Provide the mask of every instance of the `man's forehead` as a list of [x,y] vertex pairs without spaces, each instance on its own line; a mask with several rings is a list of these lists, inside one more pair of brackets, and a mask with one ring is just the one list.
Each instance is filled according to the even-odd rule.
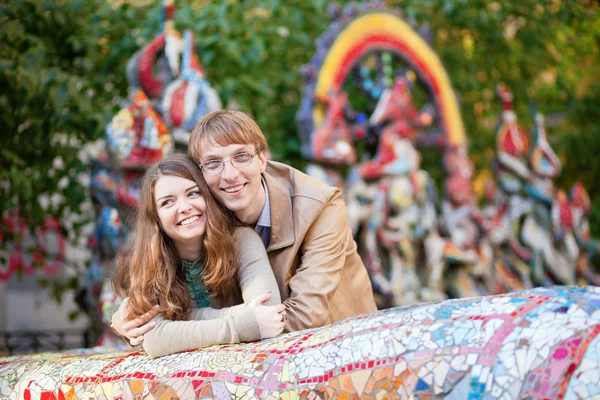
[[219,157],[225,156],[239,151],[250,150],[253,148],[253,144],[244,144],[240,143],[225,145],[221,145],[212,141],[202,146],[202,158],[214,156]]

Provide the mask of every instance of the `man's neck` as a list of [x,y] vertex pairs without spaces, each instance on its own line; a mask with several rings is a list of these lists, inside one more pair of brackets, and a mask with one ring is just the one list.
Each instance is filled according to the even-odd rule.
[[234,213],[239,220],[246,224],[252,226],[256,225],[259,218],[265,205],[266,199],[265,187],[261,185],[261,187],[257,194],[257,198],[253,200],[249,206],[242,210],[237,211]]

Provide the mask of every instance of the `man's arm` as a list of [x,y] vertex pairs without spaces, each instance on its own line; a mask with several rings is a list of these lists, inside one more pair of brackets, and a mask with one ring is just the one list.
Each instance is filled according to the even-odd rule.
[[329,311],[329,303],[340,282],[342,269],[345,265],[347,249],[353,243],[347,243],[353,240],[350,230],[345,203],[339,190],[335,190],[331,197],[318,217],[307,232],[300,250],[302,252],[300,265],[289,281],[290,297],[284,301],[288,320],[285,328],[287,332],[323,326],[327,322]]
[[156,326],[156,321],[152,321],[159,311],[159,305],[154,306],[151,310],[142,315],[132,319],[129,318],[129,310],[128,305],[129,299],[125,298],[118,308],[111,317],[110,324],[111,329],[118,335],[123,337],[129,342],[131,346],[137,346],[142,344],[144,335],[145,334]]

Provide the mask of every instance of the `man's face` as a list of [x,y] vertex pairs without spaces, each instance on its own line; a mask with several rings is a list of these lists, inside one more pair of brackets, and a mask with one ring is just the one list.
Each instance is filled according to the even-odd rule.
[[[214,174],[206,173],[203,167],[203,173],[205,180],[216,199],[231,211],[244,222],[252,224],[256,222],[265,203],[265,196],[261,181],[261,175],[266,169],[266,151],[257,154],[247,166],[237,168],[232,165],[231,161],[225,162],[224,168],[220,173]],[[211,160],[228,160],[241,153],[253,153],[257,150],[253,144],[234,144],[223,146],[213,143],[202,146],[201,161],[204,163]]]

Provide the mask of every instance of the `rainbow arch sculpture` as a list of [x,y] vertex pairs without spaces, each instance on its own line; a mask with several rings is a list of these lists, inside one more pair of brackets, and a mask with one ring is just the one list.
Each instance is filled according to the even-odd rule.
[[447,74],[438,56],[414,26],[402,19],[398,11],[385,10],[379,4],[371,5],[349,5],[317,42],[317,54],[304,69],[306,84],[301,106],[297,117],[303,142],[303,153],[307,158],[314,159],[309,138],[314,129],[322,123],[325,117],[325,106],[321,100],[326,99],[330,90],[337,91],[341,89],[351,69],[363,57],[373,50],[382,51],[389,51],[404,61],[417,73],[418,77],[429,89],[439,111],[440,125],[447,146],[457,148],[466,146],[466,137],[458,103]]

